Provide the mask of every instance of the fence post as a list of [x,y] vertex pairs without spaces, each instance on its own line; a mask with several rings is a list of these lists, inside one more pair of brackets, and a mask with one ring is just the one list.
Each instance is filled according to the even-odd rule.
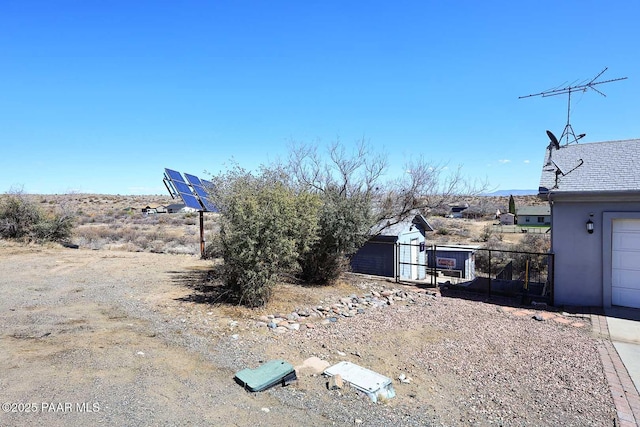
[[437,276],[436,255],[436,251],[437,245],[433,243],[432,248],[432,282],[433,286],[437,288],[438,287]]
[[398,283],[399,281],[401,265],[400,262],[401,262],[400,257],[400,243],[396,242],[397,243],[394,243],[396,255],[396,267],[395,282]]
[[489,281],[488,292],[488,296],[491,297],[492,279],[492,264],[491,249],[489,249],[489,255],[488,253],[489,261]]

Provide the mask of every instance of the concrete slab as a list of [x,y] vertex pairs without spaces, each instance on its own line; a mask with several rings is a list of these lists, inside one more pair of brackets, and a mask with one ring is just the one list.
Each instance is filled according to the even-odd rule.
[[640,392],[640,345],[631,343],[617,342],[614,341],[613,344],[633,382],[637,391]]
[[612,342],[631,378],[637,391],[640,392],[640,309],[636,309],[620,307],[613,307],[605,309],[610,338]]
[[640,344],[640,321],[630,320],[622,318],[613,317],[607,312],[607,321],[612,341],[619,341]]

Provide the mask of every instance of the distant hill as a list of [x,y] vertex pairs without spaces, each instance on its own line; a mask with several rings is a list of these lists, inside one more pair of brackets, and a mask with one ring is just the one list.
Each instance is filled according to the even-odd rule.
[[485,196],[507,196],[511,195],[518,196],[537,195],[538,194],[538,190],[520,190],[515,189],[511,190],[500,190],[490,193],[482,194]]

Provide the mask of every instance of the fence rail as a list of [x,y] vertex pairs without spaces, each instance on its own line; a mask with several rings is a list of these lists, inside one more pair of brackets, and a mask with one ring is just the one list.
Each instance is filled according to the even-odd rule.
[[396,245],[396,281],[410,280],[428,283],[432,286],[448,286],[452,288],[491,295],[514,297],[520,296],[525,302],[533,301],[553,303],[553,275],[554,255],[550,253],[542,253],[489,249],[466,246],[444,245],[417,245],[402,243]]
[[492,227],[494,232],[503,233],[520,233],[541,234],[545,234],[550,232],[550,226],[537,226],[515,225],[495,225],[495,223]]

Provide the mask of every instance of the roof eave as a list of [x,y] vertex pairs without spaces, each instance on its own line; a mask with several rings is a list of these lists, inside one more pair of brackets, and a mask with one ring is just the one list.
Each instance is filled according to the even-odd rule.
[[640,189],[635,190],[607,190],[585,191],[563,191],[553,190],[546,192],[539,192],[538,196],[550,201],[554,200],[555,201],[561,200],[566,201],[595,201],[640,202]]

